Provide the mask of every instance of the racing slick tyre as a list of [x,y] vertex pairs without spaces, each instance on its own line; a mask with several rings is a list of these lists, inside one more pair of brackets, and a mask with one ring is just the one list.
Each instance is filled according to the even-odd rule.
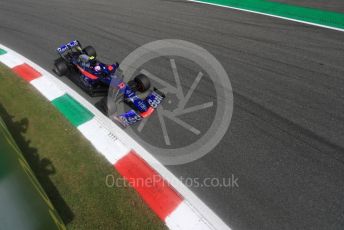
[[97,56],[95,48],[91,46],[88,46],[83,49],[84,53],[91,57],[92,56],[96,58],[96,54]]
[[65,75],[69,72],[69,68],[67,64],[64,59],[60,58],[55,61],[55,62],[54,72],[59,76],[61,76]]
[[136,82],[136,90],[142,93],[143,92],[147,91],[150,87],[150,82],[149,78],[145,75],[144,74],[141,74],[137,75],[134,79],[135,84]]

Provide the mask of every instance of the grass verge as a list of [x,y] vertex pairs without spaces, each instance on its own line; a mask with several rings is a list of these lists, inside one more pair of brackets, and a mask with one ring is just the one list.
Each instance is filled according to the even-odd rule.
[[0,64],[0,115],[4,120],[11,133],[32,169],[65,223],[68,229],[165,229],[164,225],[160,220],[143,202],[134,190],[128,186],[116,187],[107,187],[106,178],[108,174],[115,179],[121,177],[114,169],[91,145],[56,109],[31,86],[15,75],[6,67]]

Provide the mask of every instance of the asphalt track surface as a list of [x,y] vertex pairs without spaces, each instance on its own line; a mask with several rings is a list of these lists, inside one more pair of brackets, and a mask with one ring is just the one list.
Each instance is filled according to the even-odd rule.
[[[216,148],[200,160],[184,165],[168,167],[177,176],[202,178],[209,177],[227,178],[234,174],[238,179],[239,188],[201,187],[191,189],[233,229],[342,229],[344,225],[344,87],[344,37],[342,32],[335,31],[269,17],[222,8],[176,0],[122,0],[78,1],[0,0],[0,42],[24,55],[47,69],[51,69],[57,45],[76,38],[87,44],[93,44],[105,62],[120,61],[136,48],[148,42],[165,38],[181,39],[200,45],[212,53],[222,64],[230,77],[234,93],[234,111],[229,130]],[[99,98],[90,98],[66,78],[61,78],[64,82],[74,88],[95,104]]]

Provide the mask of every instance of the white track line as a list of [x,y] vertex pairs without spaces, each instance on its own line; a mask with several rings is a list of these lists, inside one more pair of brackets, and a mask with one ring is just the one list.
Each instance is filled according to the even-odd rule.
[[242,11],[247,12],[263,15],[272,17],[286,20],[296,22],[314,26],[320,27],[333,30],[344,32],[344,29],[333,27],[315,23],[299,20],[281,16],[265,13],[264,13],[257,11],[249,10],[241,8],[234,7],[228,6],[223,5],[214,3],[210,3],[194,0],[185,0],[191,2],[192,2],[209,5],[226,8]]

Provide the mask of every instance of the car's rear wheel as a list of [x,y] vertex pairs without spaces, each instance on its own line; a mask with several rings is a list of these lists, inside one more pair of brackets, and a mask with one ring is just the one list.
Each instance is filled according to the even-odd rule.
[[65,75],[69,72],[69,68],[67,63],[66,62],[63,58],[60,58],[55,61],[54,73],[55,72],[58,76],[62,76]]
[[97,55],[96,52],[95,48],[91,46],[88,46],[84,48],[83,51],[86,55],[95,57],[95,59]]
[[148,90],[150,87],[151,86],[149,78],[145,75],[144,74],[141,74],[137,75],[134,79],[134,81],[136,85],[136,90],[140,92],[144,92]]

